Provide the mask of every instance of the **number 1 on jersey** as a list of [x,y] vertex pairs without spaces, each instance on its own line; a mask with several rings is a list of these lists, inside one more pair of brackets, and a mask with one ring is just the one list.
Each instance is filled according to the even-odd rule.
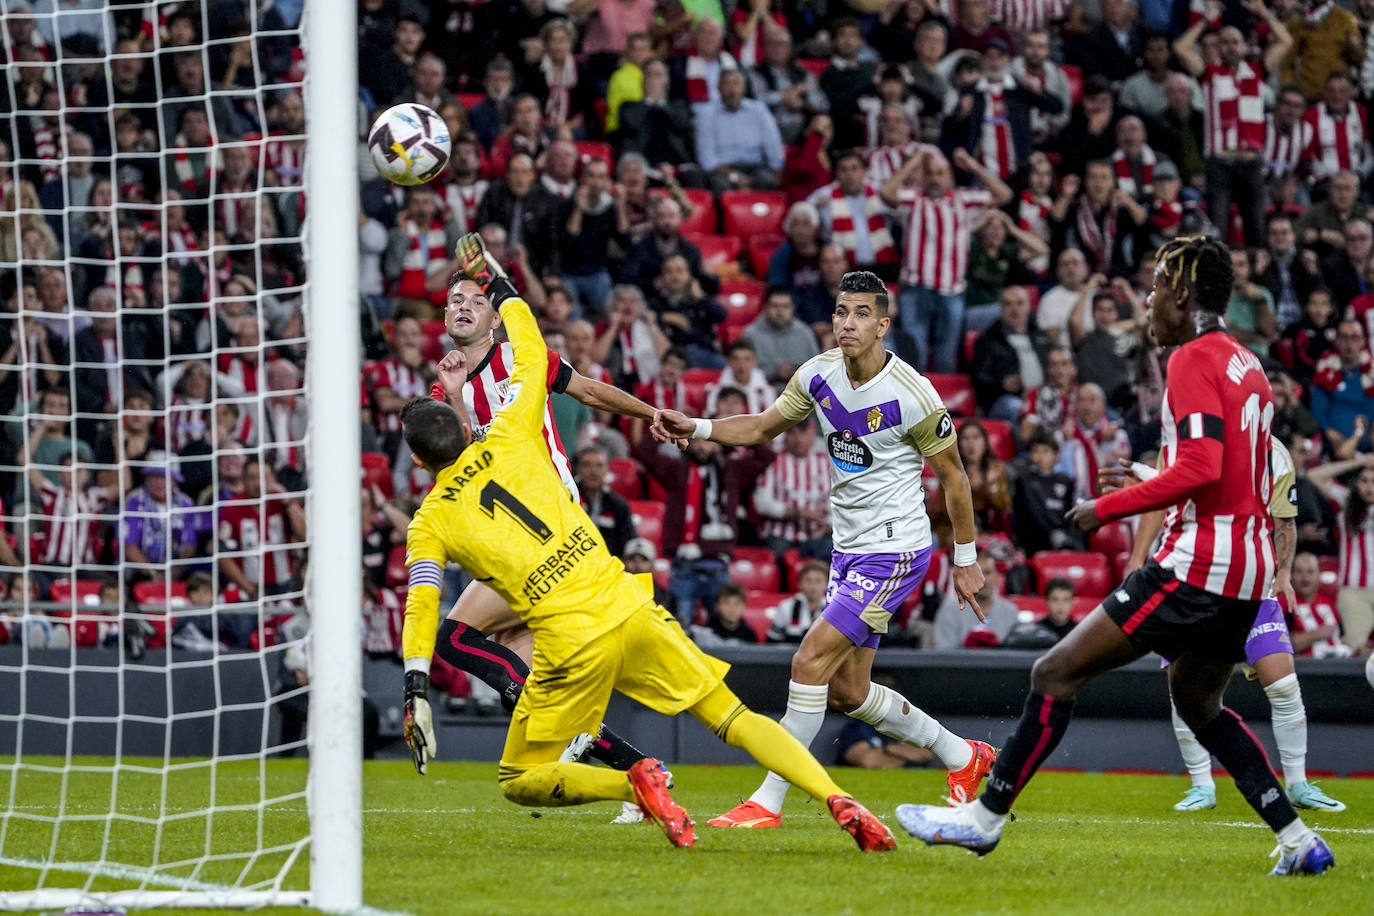
[[[1264,504],[1268,506],[1271,495],[1272,483],[1268,445],[1274,412],[1273,402],[1266,403],[1263,409],[1260,408],[1260,396],[1252,393],[1243,406],[1242,413],[1242,429],[1249,433],[1249,442],[1252,467],[1252,478]],[[1264,454],[1259,454],[1260,445],[1264,446]]]
[[554,537],[552,529],[513,495],[494,480],[489,480],[481,490],[479,506],[494,521],[496,507],[500,506],[515,521],[540,543],[545,543]]

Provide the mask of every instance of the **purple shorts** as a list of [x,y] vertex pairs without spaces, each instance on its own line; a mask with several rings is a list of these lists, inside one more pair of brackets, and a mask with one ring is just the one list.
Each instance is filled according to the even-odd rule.
[[1245,643],[1245,663],[1253,668],[1259,659],[1271,654],[1282,653],[1293,654],[1293,648],[1285,619],[1279,604],[1276,599],[1263,599]]
[[858,554],[833,553],[824,619],[860,648],[877,648],[892,616],[922,581],[929,563],[931,547],[914,552]]

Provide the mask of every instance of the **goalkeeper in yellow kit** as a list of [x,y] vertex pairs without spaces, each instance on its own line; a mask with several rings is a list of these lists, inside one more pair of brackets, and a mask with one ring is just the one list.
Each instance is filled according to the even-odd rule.
[[[667,716],[687,711],[726,741],[826,804],[834,817],[865,851],[890,849],[896,844],[886,826],[833,782],[813,756],[774,721],[749,711],[722,681],[729,665],[704,653],[686,636],[673,616],[653,603],[651,592],[610,554],[594,522],[570,496],[553,466],[542,433],[548,355],[530,310],[474,233],[459,242],[459,264],[499,309],[515,354],[507,407],[498,413],[483,441],[469,443],[468,423],[451,407],[428,398],[413,398],[401,412],[404,434],[416,462],[436,475],[435,485],[415,514],[407,533],[407,564],[411,575],[404,624],[406,739],[421,774],[434,748],[425,663],[432,655],[439,619],[439,588],[442,565],[453,560],[498,592],[527,625],[534,638],[531,672],[514,711],[499,769],[500,789],[509,800],[529,806],[564,806],[604,800],[635,801],[677,846],[694,846],[693,822],[671,797],[665,768],[651,757],[636,762],[627,773],[558,759],[571,738],[596,729],[614,689]],[[440,382],[457,390],[465,377],[462,355],[454,351],[439,364]]]

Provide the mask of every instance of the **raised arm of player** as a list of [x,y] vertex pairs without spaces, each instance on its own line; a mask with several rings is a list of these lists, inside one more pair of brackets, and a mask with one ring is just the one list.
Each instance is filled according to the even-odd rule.
[[425,774],[428,760],[434,756],[435,742],[431,712],[427,701],[429,672],[440,619],[440,594],[444,562],[447,558],[441,543],[429,533],[422,520],[416,519],[407,530],[407,546],[408,586],[402,632],[402,642],[405,672],[404,700],[406,713],[403,734],[418,773]]
[[[753,445],[768,442],[801,421],[801,416],[795,419],[787,418],[775,405],[758,414],[750,414],[709,421],[699,421],[675,410],[655,410],[651,430],[660,441],[669,438],[707,438],[718,443],[728,445]],[[698,422],[710,422],[710,435],[694,436]]]
[[[957,448],[953,443],[937,452],[924,457],[938,478],[948,514],[952,524],[955,544],[971,544],[976,540],[976,534],[970,485]],[[970,565],[953,567],[953,580],[960,607],[969,604],[980,621],[986,622],[986,616],[975,596],[984,586],[984,578],[980,568],[975,561]]]

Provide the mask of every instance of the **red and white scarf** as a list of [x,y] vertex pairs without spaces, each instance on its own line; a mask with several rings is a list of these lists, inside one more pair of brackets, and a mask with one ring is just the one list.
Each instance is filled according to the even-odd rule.
[[984,93],[985,99],[984,116],[978,157],[987,168],[999,177],[1005,178],[1013,172],[1017,165],[1006,108],[1005,93],[1016,85],[1010,74],[1004,74],[1001,80],[994,83],[984,78],[977,84],[976,89]]
[[554,126],[560,126],[572,118],[571,93],[579,81],[575,61],[571,55],[567,57],[561,67],[555,64],[547,54],[541,60],[540,67],[549,93],[544,106],[544,115],[547,123]]
[[1105,271],[1110,269],[1117,222],[1116,208],[1109,203],[1105,220],[1100,224],[1093,208],[1086,195],[1079,197],[1077,221],[1078,234],[1085,253],[1088,257],[1090,270]]
[[1183,210],[1182,202],[1178,200],[1168,203],[1155,199],[1153,205],[1151,216],[1151,222],[1158,231],[1167,235],[1173,235],[1181,221]]
[[[898,260],[898,254],[885,217],[885,209],[880,197],[871,185],[866,183],[863,188],[864,210],[862,217],[866,224],[869,244],[877,264],[895,264]],[[856,222],[860,215],[854,213],[850,200],[844,193],[837,182],[830,186],[830,210],[832,229],[832,241],[844,248],[850,263],[856,263],[856,249],[858,238]]]
[[403,261],[401,274],[394,295],[401,298],[428,299],[431,293],[426,289],[426,281],[433,266],[445,264],[447,259],[446,237],[443,227],[437,220],[432,220],[428,228],[423,232],[412,222],[406,222],[401,226],[409,238],[409,247]]
[[1132,165],[1122,149],[1118,149],[1111,155],[1118,188],[1132,197],[1152,195],[1153,191],[1153,172],[1156,162],[1156,156],[1151,147],[1143,144],[1139,157],[1142,175],[1141,187],[1138,187],[1133,174]]
[[[1049,237],[1049,224],[1050,202],[1049,198],[1038,198],[1028,189],[1021,192],[1018,203],[1017,222],[1020,229],[1046,239]],[[1045,273],[1049,265],[1049,255],[1043,255],[1030,260],[1027,265],[1032,270],[1039,274]]]
[[207,149],[194,153],[198,156],[204,156],[206,160],[202,175],[197,175],[192,162],[192,154],[188,148],[184,135],[178,134],[175,139],[176,149],[173,162],[173,170],[177,180],[187,191],[194,192],[200,184],[209,184],[210,175],[215,168],[213,149],[216,145],[216,140],[212,135],[207,142]]
[[56,178],[61,174],[62,162],[66,154],[67,140],[71,132],[49,123],[46,117],[38,116],[31,119],[32,124],[36,158],[41,161],[41,174],[45,182]]
[[[1334,393],[1343,382],[1345,369],[1337,352],[1332,350],[1319,360],[1315,368],[1313,384],[1329,393]],[[1365,397],[1374,399],[1374,358],[1367,349],[1362,355],[1359,370],[1361,384]]]
[[[692,104],[708,102],[712,98],[708,83],[708,69],[707,62],[693,52],[687,57],[685,70],[688,100]],[[738,64],[728,52],[721,51],[716,59],[721,71],[738,69]]]

